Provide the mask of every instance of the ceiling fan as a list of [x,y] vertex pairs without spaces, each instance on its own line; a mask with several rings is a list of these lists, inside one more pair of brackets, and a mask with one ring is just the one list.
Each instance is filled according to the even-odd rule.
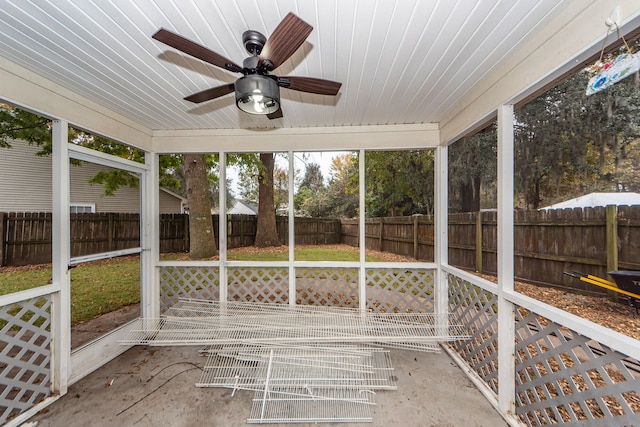
[[196,103],[208,101],[235,92],[237,106],[241,110],[251,114],[261,114],[273,119],[282,117],[279,88],[282,87],[303,92],[336,96],[341,86],[341,83],[328,80],[308,77],[286,76],[276,76],[269,73],[284,63],[301,46],[312,31],[313,27],[292,13],[289,13],[276,28],[268,39],[258,31],[250,30],[244,32],[242,37],[245,48],[251,55],[244,60],[242,66],[196,43],[170,31],[162,28],[154,34],[152,38],[196,58],[229,71],[244,74],[233,83],[217,86],[188,96],[183,99]]

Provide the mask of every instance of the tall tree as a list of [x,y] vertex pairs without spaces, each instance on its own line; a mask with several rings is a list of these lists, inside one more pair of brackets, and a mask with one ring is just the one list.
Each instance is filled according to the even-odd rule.
[[256,238],[253,244],[257,247],[264,247],[279,246],[280,244],[277,231],[276,222],[274,198],[274,175],[275,155],[272,153],[260,153],[259,157],[262,167],[258,177],[259,197]]
[[449,175],[450,207],[452,211],[469,212],[478,212],[482,206],[483,195],[487,195],[496,177],[497,165],[497,137],[494,124],[482,131],[456,142],[449,149]]
[[359,181],[358,154],[354,153],[348,153],[333,157],[331,167],[331,178],[326,190],[327,212],[327,217],[349,218],[353,218],[358,215],[359,207]]
[[296,212],[301,215],[311,217],[326,217],[327,200],[326,199],[327,193],[324,185],[324,181],[320,167],[317,163],[311,162],[306,165],[305,173],[298,187],[294,202]]
[[433,181],[434,177],[433,150],[403,150],[401,151],[383,151],[367,152],[365,157],[366,179],[366,210],[367,216],[396,216],[431,213],[433,212]]
[[202,259],[211,257],[217,255],[217,251],[211,212],[211,205],[209,195],[208,174],[206,156],[203,154],[184,154],[184,165],[186,192],[189,205],[189,234],[190,242],[189,255],[191,259]]

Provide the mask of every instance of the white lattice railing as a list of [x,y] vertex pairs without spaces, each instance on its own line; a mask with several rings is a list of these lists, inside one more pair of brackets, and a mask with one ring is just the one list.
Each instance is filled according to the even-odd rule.
[[300,263],[292,268],[294,278],[288,265],[247,265],[235,263],[226,267],[225,273],[226,283],[220,284],[220,267],[185,263],[177,263],[173,266],[164,261],[159,267],[160,287],[160,307],[162,313],[180,298],[219,300],[222,294],[220,286],[227,286],[224,290],[228,301],[287,303],[294,300],[296,304],[344,307],[359,307],[364,297],[366,309],[378,312],[413,312],[434,313],[435,290],[434,267],[416,263],[373,265],[365,268],[365,295],[361,295],[360,269],[357,263],[344,263],[338,266],[317,265]]
[[408,311],[426,313],[434,313],[434,269],[394,267],[390,268],[366,268],[367,296],[367,308],[379,312],[404,312]]
[[206,266],[162,266],[159,271],[160,283],[160,308],[162,313],[175,304],[180,298],[185,297],[209,300],[218,300],[220,296],[219,289],[219,268]]
[[270,303],[279,303],[284,304],[289,302],[289,273],[287,267],[248,267],[238,266],[227,268],[227,301],[253,302]]
[[16,300],[0,307],[0,421],[2,425],[29,410],[51,395],[51,295],[45,294],[21,300]]
[[[510,384],[515,402],[515,414],[521,423],[530,426],[551,425],[640,426],[640,365],[638,355],[639,349],[637,341],[522,295],[509,292],[507,299],[515,305],[515,384]],[[449,306],[452,313],[473,332],[472,340],[453,343],[451,347],[487,388],[497,394],[499,385],[497,352],[499,343],[497,320],[499,316],[496,285],[480,279],[472,279],[467,273],[456,274],[452,268],[448,277],[449,291]]]

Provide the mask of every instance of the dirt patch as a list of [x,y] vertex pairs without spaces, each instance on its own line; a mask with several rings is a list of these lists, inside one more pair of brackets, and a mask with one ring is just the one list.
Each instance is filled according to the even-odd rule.
[[103,314],[85,322],[79,323],[71,327],[71,350],[75,349],[128,322],[140,316],[140,309],[139,304],[132,304],[110,312]]

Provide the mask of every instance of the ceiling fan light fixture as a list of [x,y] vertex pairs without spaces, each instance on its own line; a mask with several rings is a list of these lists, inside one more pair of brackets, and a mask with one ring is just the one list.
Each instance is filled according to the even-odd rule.
[[276,112],[280,107],[280,103],[279,88],[274,79],[263,75],[255,74],[251,74],[240,78],[235,82],[236,104],[239,109],[247,113],[252,114],[266,115]]

